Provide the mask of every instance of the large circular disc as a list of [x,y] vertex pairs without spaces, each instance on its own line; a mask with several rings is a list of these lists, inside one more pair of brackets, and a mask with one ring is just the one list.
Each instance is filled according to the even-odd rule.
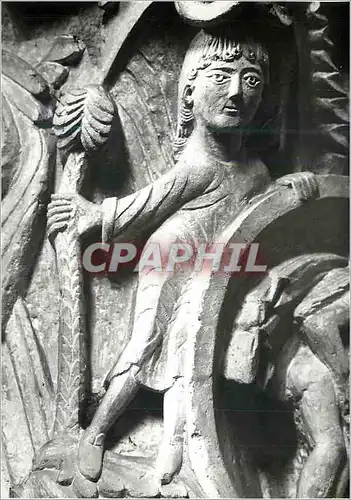
[[237,7],[241,3],[238,1],[199,1],[201,0],[189,1],[176,1],[175,5],[178,12],[181,17],[190,24],[202,27],[217,23],[218,22],[227,17],[227,14]]
[[[223,412],[215,412],[216,385],[221,373],[222,338],[226,333],[228,316],[235,314],[235,305],[232,300],[240,301],[246,284],[251,282],[249,273],[236,276],[200,273],[192,282],[192,306],[187,316],[188,334],[186,369],[186,379],[190,388],[187,410],[188,454],[192,468],[201,486],[210,498],[232,498],[257,497],[261,496],[258,478],[253,474],[247,486],[240,480],[243,470],[240,460],[228,461],[227,457],[232,457],[233,450],[231,441],[227,439],[229,431],[225,423],[217,421]],[[268,270],[292,257],[317,252],[335,254],[346,258],[348,254],[347,222],[349,190],[347,177],[333,175],[317,176],[320,198],[301,202],[292,189],[283,187],[257,198],[233,223],[225,233],[222,243],[257,242],[264,247]],[[205,460],[198,460],[199,455]]]

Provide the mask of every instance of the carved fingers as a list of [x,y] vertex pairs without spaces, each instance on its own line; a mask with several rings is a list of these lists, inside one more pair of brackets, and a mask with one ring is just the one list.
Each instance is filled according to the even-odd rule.
[[66,198],[62,195],[57,195],[53,194],[51,198],[51,201],[48,206],[47,219],[47,228],[48,234],[50,238],[54,238],[58,232],[66,230],[70,221],[71,221],[73,214],[74,207],[71,199]]
[[305,201],[310,199],[314,199],[319,197],[319,190],[316,175],[311,172],[301,172],[287,175],[277,180],[276,184],[291,187],[293,188],[296,194],[301,201]]
[[70,223],[75,223],[79,235],[82,235],[92,230],[101,227],[102,221],[102,211],[100,206],[88,201],[81,196],[76,194],[52,194],[51,201],[48,207],[48,215],[47,219],[48,233],[49,237],[52,238],[59,232],[67,229]]

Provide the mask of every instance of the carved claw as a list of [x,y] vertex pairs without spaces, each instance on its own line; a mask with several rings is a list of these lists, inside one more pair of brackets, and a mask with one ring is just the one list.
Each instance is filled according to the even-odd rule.
[[71,456],[64,459],[61,464],[59,473],[56,480],[57,483],[63,485],[69,485],[72,483],[74,475],[74,463],[73,456],[72,458]]
[[68,435],[63,435],[49,441],[41,447],[37,455],[33,466],[33,470],[54,469],[62,469],[63,464],[68,464],[72,459],[74,457],[77,444],[76,440],[72,437]]
[[55,469],[58,470],[56,481],[58,484],[65,485],[70,485],[73,481],[75,465],[74,464],[77,442],[75,438],[69,435],[61,435],[42,446],[37,455],[33,466],[33,470]]
[[266,314],[267,314],[267,311],[278,304],[282,293],[287,286],[289,285],[290,281],[287,277],[280,276],[272,271],[270,277],[271,279],[270,286],[267,292],[267,296],[264,298]]
[[302,172],[298,173],[289,174],[277,180],[275,184],[292,187],[299,199],[299,200],[304,201],[317,198],[319,197],[319,190],[316,175],[311,172]]

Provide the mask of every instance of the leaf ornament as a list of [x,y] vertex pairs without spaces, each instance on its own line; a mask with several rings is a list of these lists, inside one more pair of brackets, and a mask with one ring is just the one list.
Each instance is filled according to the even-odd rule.
[[55,133],[58,139],[58,148],[70,151],[74,148],[82,148],[87,152],[94,152],[101,148],[107,141],[115,112],[115,106],[111,98],[100,85],[92,85],[84,89],[71,89],[70,92],[64,95],[57,106],[53,122]]

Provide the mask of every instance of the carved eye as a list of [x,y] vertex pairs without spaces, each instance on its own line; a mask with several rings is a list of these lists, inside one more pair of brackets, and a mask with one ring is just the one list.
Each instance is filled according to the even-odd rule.
[[230,79],[229,75],[227,75],[221,72],[213,72],[208,75],[211,80],[215,83],[217,84],[221,84],[226,82],[230,80]]
[[261,82],[260,78],[254,75],[246,75],[244,78],[244,80],[248,85],[249,86],[253,88],[260,84]]

